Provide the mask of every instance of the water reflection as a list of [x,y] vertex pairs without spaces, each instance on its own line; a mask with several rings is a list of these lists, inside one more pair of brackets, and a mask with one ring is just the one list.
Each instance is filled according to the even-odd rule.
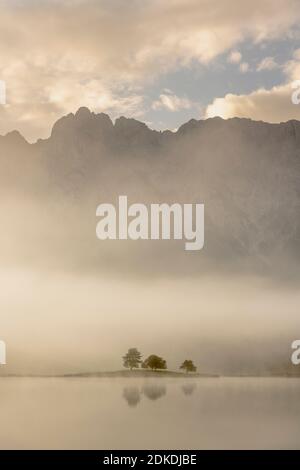
[[[167,379],[101,378],[8,378],[1,377],[0,382],[0,449],[141,449],[243,449],[300,449],[300,379],[284,378],[201,378]],[[153,394],[153,384],[160,391]],[[149,388],[151,397],[159,395],[154,401],[149,398]],[[197,384],[196,390],[190,385]],[[189,395],[184,395],[187,387]],[[147,394],[142,390],[145,385]]]
[[192,395],[196,389],[197,388],[197,384],[195,383],[188,383],[190,384],[185,384],[182,386],[182,390],[185,395]]
[[152,400],[156,400],[166,395],[166,390],[167,392],[166,386],[162,385],[148,384],[150,385],[147,385],[143,386],[142,391],[145,396],[149,399]]
[[136,386],[128,386],[123,388],[123,397],[126,401],[129,407],[135,407],[139,404],[141,400],[142,394],[148,399],[153,401],[157,400],[166,395],[167,390],[166,386],[162,385],[151,384],[147,384],[140,388]]
[[138,388],[139,387],[125,387],[123,390],[123,396],[124,398],[127,402],[129,407],[136,407],[140,401],[141,399],[141,394]]

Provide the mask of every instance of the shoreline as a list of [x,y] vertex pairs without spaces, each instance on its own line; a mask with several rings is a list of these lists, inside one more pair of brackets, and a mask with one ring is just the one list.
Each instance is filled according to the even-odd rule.
[[274,375],[252,374],[243,374],[229,375],[215,374],[187,373],[172,371],[156,371],[134,370],[130,371],[126,370],[120,370],[116,371],[92,372],[67,373],[63,374],[0,374],[0,379],[3,378],[117,378],[115,379],[122,378],[168,378],[189,379],[212,378],[277,378],[300,379],[300,375],[282,374]]

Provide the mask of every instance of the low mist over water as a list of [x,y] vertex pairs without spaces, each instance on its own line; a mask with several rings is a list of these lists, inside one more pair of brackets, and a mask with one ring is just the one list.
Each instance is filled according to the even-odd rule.
[[300,448],[300,380],[277,378],[200,378],[191,377],[187,379],[82,379],[0,378],[0,449],[7,449],[163,449],[192,449],[237,448],[259,449],[270,448],[293,449]]

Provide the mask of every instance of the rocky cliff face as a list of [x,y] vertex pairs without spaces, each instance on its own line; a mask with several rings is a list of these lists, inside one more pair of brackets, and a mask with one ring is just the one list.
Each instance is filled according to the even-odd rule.
[[[95,206],[101,202],[115,202],[118,195],[126,194],[131,202],[201,202],[205,204],[206,241],[203,253],[195,257],[185,269],[196,272],[208,264],[223,269],[241,269],[235,262],[240,259],[245,269],[266,271],[273,276],[272,271],[298,277],[300,245],[300,122],[295,121],[279,124],[270,124],[243,119],[224,120],[217,118],[201,121],[192,120],[180,127],[176,133],[154,131],[135,119],[118,118],[114,124],[106,114],[95,114],[82,107],[75,115],[69,114],[54,125],[50,138],[30,145],[16,132],[0,138],[0,178],[2,194],[17,200],[21,194],[36,203],[54,201],[66,211],[78,211],[77,216],[84,220],[89,213],[89,230],[93,230]],[[84,240],[87,232],[78,222],[76,238]],[[99,247],[95,245],[97,259]]]

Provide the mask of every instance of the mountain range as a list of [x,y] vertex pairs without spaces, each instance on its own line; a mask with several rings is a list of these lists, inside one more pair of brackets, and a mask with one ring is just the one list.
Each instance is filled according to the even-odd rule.
[[[136,120],[119,117],[114,124],[108,115],[94,113],[82,107],[75,114],[69,114],[55,122],[49,138],[29,144],[16,130],[0,138],[0,189],[4,206],[11,208],[10,216],[5,216],[7,232],[6,241],[12,237],[10,230],[19,230],[26,237],[19,244],[27,243],[23,249],[36,246],[41,258],[47,262],[42,253],[60,252],[57,258],[64,258],[64,266],[76,266],[97,269],[110,258],[110,267],[115,266],[120,271],[128,262],[133,263],[132,271],[182,273],[195,275],[212,270],[222,273],[229,271],[259,274],[274,278],[297,279],[299,275],[300,231],[300,122],[292,120],[278,125],[237,118],[226,120],[215,118],[204,120],[192,120],[182,125],[176,132],[152,130],[143,123]],[[120,194],[126,194],[131,202],[205,203],[205,248],[200,254],[184,255],[175,242],[139,242],[135,245],[127,241],[125,251],[118,241],[100,245],[95,239],[95,207],[102,202],[115,202]],[[28,218],[19,215],[21,209]],[[13,257],[17,250],[12,249]],[[8,257],[7,249],[2,247]]]

